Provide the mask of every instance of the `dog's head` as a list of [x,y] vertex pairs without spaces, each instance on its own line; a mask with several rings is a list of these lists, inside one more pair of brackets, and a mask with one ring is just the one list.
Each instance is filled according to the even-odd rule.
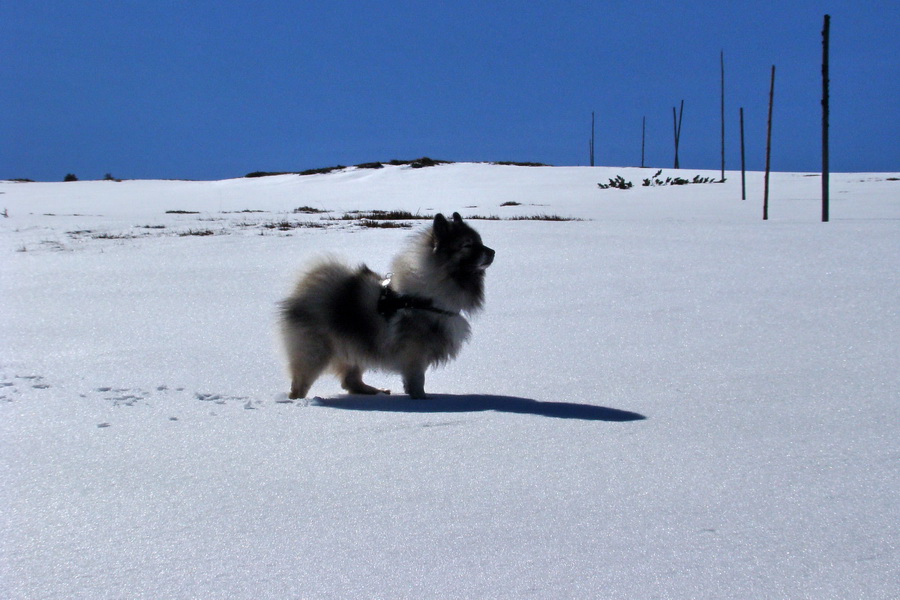
[[434,219],[432,230],[433,251],[436,258],[446,265],[450,272],[458,276],[482,275],[487,268],[493,262],[495,254],[494,250],[484,245],[480,236],[475,230],[465,223],[459,213],[453,213],[451,220],[438,213]]

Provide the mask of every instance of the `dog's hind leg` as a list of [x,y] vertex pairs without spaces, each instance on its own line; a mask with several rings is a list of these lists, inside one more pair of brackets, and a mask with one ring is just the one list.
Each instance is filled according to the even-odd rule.
[[347,366],[340,368],[341,384],[343,388],[352,394],[359,394],[372,395],[380,393],[390,394],[390,390],[376,388],[367,384],[362,381],[362,369],[357,366]]
[[314,382],[321,374],[326,365],[311,365],[307,363],[298,364],[292,363],[290,367],[291,375],[291,390],[289,396],[290,399],[294,399],[305,398],[310,388]]
[[315,347],[295,340],[292,347],[288,347],[289,359],[289,368],[291,379],[291,389],[289,399],[305,398],[311,386],[327,367],[331,359],[331,351],[327,346]]

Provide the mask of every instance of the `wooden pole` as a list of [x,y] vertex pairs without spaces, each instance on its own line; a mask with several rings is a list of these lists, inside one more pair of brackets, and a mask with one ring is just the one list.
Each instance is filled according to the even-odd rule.
[[771,78],[769,100],[767,135],[766,158],[766,165],[764,191],[763,219],[768,220],[769,181],[770,177],[772,120],[775,76],[776,67],[774,64],[771,69]]
[[721,92],[721,181],[725,182],[725,86],[724,63],[724,53],[723,49],[720,53]]
[[678,113],[676,113],[676,108],[673,106],[673,119],[675,143],[675,154],[674,169],[680,169],[679,158],[678,154],[679,148],[680,137],[683,115],[684,100],[681,100],[680,109]]
[[642,134],[641,157],[641,168],[645,168],[645,146],[646,124],[646,118],[644,115],[642,122]]
[[823,37],[823,55],[822,78],[823,91],[822,100],[822,214],[822,222],[829,222],[829,181],[830,177],[829,156],[829,52],[830,20],[830,15],[825,14],[824,18]]
[[740,134],[741,156],[741,173],[742,195],[742,200],[746,200],[746,180],[745,175],[746,171],[745,166],[745,157],[744,134],[744,117],[743,106],[740,109]]
[[678,153],[678,135],[677,118],[676,107],[673,106],[673,117],[674,139],[675,149],[674,166],[675,170],[679,168]]

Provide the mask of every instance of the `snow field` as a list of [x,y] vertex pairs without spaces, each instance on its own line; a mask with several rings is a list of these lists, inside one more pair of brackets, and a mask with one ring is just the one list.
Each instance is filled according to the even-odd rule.
[[[215,182],[79,182],[75,184],[0,184],[0,249],[4,254],[0,308],[0,595],[11,598],[588,598],[892,598],[900,579],[898,477],[900,183],[894,174],[833,174],[831,224],[818,223],[818,177],[774,174],[769,222],[761,222],[761,173],[747,174],[752,199],[741,202],[739,174],[729,173],[727,183],[640,188],[655,169],[530,168],[459,164],[418,170],[402,168]],[[326,221],[327,227],[269,229],[270,222],[309,221],[370,209],[509,216],[555,214],[584,221],[472,221],[497,256],[487,275],[487,309],[473,320],[473,338],[458,360],[425,376],[430,399],[344,397],[334,378],[320,378],[307,401],[290,403],[275,331],[276,306],[307,257],[333,251],[383,272],[412,230],[362,228],[352,222]],[[637,185],[630,190],[600,190],[596,186],[619,174]],[[397,375],[373,373],[368,383],[400,390]],[[294,214],[301,205],[325,210],[321,215]]]

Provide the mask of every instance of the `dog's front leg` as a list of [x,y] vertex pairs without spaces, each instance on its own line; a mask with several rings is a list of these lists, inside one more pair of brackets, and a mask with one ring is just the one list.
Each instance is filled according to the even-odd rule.
[[403,376],[404,391],[413,399],[425,399],[426,395],[424,390],[425,372],[425,368],[413,367],[404,371]]

